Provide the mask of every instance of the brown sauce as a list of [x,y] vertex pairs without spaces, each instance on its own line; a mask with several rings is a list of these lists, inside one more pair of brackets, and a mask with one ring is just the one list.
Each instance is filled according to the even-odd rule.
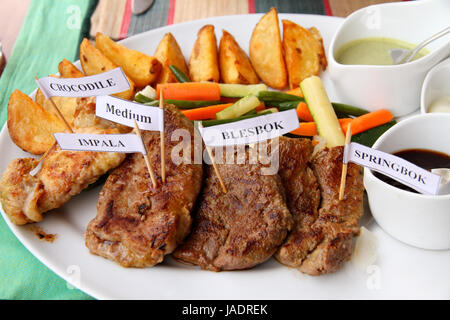
[[[430,150],[422,149],[406,149],[408,150],[397,151],[394,155],[404,159],[424,169],[430,170],[436,168],[450,168],[450,156],[444,153],[439,152]],[[395,187],[411,192],[418,193],[417,191],[403,184],[380,173],[374,172],[374,175],[381,180]]]
[[36,225],[30,225],[29,227],[30,231],[34,232],[37,237],[41,240],[53,243],[57,236],[56,234],[52,234],[46,233],[43,229]]

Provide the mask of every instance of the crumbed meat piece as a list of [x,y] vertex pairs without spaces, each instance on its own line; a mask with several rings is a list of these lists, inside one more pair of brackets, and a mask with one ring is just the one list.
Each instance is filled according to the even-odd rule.
[[299,270],[310,275],[317,275],[334,272],[340,268],[344,261],[350,259],[353,249],[353,237],[359,234],[359,228],[360,219],[363,213],[363,194],[364,190],[360,168],[356,165],[349,162],[348,167],[344,197],[341,201],[338,200],[341,176],[343,152],[343,147],[335,147],[331,149],[325,148],[317,153],[312,162],[312,167],[319,183],[322,198],[319,212],[319,216],[312,226],[313,230],[322,234],[323,239],[318,245],[306,258],[302,263]]
[[280,178],[277,174],[271,175],[261,175],[262,164],[249,164],[247,155],[244,164],[218,164],[217,166],[227,188],[227,193],[223,192],[215,172],[212,166],[208,166],[206,170],[206,177],[199,204],[192,233],[185,242],[174,253],[175,258],[187,263],[198,265],[203,269],[216,271],[227,270],[248,269],[269,259],[283,241],[292,225],[292,218],[285,202],[284,193]]
[[[42,221],[43,213],[62,206],[72,197],[80,192],[90,184],[94,183],[101,176],[119,165],[125,158],[125,154],[102,152],[68,151],[62,151],[56,144],[42,161],[42,166],[35,176],[29,175],[39,161],[31,158],[17,159],[11,161],[3,174],[0,184],[0,198],[3,209],[13,223],[19,225]],[[75,130],[78,133],[105,134],[118,133],[117,129],[100,129],[92,127]]]
[[[189,160],[177,165],[171,159],[171,154],[174,147],[180,144],[180,140],[172,141],[172,133],[178,129],[185,129],[193,137],[194,128],[192,123],[173,106],[165,106],[164,115],[166,183],[162,183],[161,176],[160,133],[152,131],[142,131],[143,139],[148,152],[148,156],[158,181],[158,185],[154,189],[142,154],[137,153],[128,155],[122,165],[113,171],[107,180],[99,196],[97,207],[97,215],[88,225],[85,235],[85,242],[91,253],[110,259],[125,267],[143,267],[152,266],[163,261],[164,256],[172,252],[182,240],[186,237],[190,230],[192,220],[190,214],[201,188],[202,176],[202,164],[193,164],[193,155],[183,155]],[[190,150],[194,150],[192,139]]]
[[310,139],[303,139],[280,137],[279,141],[280,161],[279,175],[285,188],[287,200],[287,204],[294,220],[294,224],[292,229],[282,246],[281,245],[274,257],[281,263],[291,267],[299,267],[303,260],[322,238],[322,234],[311,228],[318,216],[318,208],[320,201],[320,193],[316,177],[309,166],[313,150],[313,146]]

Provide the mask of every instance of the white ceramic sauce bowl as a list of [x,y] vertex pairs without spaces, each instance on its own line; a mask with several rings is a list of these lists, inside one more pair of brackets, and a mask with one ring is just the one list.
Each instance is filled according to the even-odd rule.
[[[364,168],[364,183],[368,196],[369,203],[372,214],[379,225],[388,233],[402,242],[424,249],[450,249],[450,195],[442,195],[436,196],[420,194],[406,191],[392,186],[375,177],[371,169]],[[372,148],[391,153],[407,149],[426,149],[450,154],[450,114],[431,114],[417,115],[400,122],[388,130],[376,142]]]
[[417,44],[450,25],[450,0],[423,0],[419,1],[398,2],[371,6],[359,10],[348,16],[333,38],[328,52],[329,72],[341,102],[365,108],[372,111],[381,108],[389,109],[395,116],[402,116],[412,112],[419,108],[421,87],[426,74],[432,67],[450,54],[450,35],[445,36],[431,43],[425,47],[431,52],[424,57],[406,64],[391,66],[361,65],[346,65],[338,63],[335,59],[335,55],[338,49],[345,44],[356,39],[371,37],[389,37]]
[[427,113],[430,106],[436,99],[446,96],[450,96],[450,58],[446,59],[431,69],[426,76],[422,86],[421,97],[421,102],[420,109],[421,113]]

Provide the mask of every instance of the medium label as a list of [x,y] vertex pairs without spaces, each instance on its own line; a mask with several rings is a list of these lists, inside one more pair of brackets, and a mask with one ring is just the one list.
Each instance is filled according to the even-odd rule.
[[99,134],[55,133],[54,136],[58,144],[62,150],[81,151],[109,152],[132,153],[138,152],[146,155],[146,150],[142,141],[137,135],[131,134]]
[[379,172],[392,178],[422,193],[427,194],[436,195],[438,194],[441,177],[412,163],[394,155],[370,148],[360,144],[353,142],[345,146],[344,153],[344,163],[352,162]]
[[275,138],[298,128],[299,123],[295,108],[291,110],[280,112],[239,121],[210,127],[205,127],[200,130],[200,132],[206,145],[211,146],[223,146],[249,144]]
[[135,119],[140,129],[155,131],[163,131],[164,129],[163,119],[164,115],[163,108],[148,106],[128,101],[110,96],[100,96],[96,98],[96,116],[118,123],[131,127],[134,127],[134,121]]
[[113,94],[130,89],[130,85],[126,77],[121,68],[116,68],[114,69],[100,74],[77,78],[62,78],[46,77],[36,80],[37,83],[42,92],[47,99],[53,96],[76,97],[87,97]]

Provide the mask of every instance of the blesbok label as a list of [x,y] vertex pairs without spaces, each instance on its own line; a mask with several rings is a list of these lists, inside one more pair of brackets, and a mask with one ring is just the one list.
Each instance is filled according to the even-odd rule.
[[353,142],[345,146],[343,163],[352,162],[379,172],[392,178],[422,193],[427,194],[436,195],[438,194],[441,177],[412,163],[394,155],[370,148],[360,144]]
[[96,116],[131,127],[134,127],[134,121],[135,119],[140,129],[155,131],[164,131],[164,125],[163,120],[164,114],[163,109],[158,107],[148,106],[109,96],[100,96],[96,98]]
[[299,127],[298,117],[295,109],[291,109],[291,110],[269,114],[269,115],[260,116],[231,123],[201,128],[200,132],[206,145],[213,147],[220,146],[224,146],[250,144],[267,140],[272,139],[287,133]]
[[66,78],[44,77],[36,80],[37,83],[42,92],[47,99],[52,96],[75,97],[86,97],[112,94],[128,90],[130,88],[130,84],[121,68],[119,67],[106,72],[95,75],[77,78]]
[[58,144],[62,150],[79,151],[111,152],[130,153],[138,152],[146,155],[146,150],[140,137],[134,134],[93,134],[71,133],[54,133],[54,136]]

